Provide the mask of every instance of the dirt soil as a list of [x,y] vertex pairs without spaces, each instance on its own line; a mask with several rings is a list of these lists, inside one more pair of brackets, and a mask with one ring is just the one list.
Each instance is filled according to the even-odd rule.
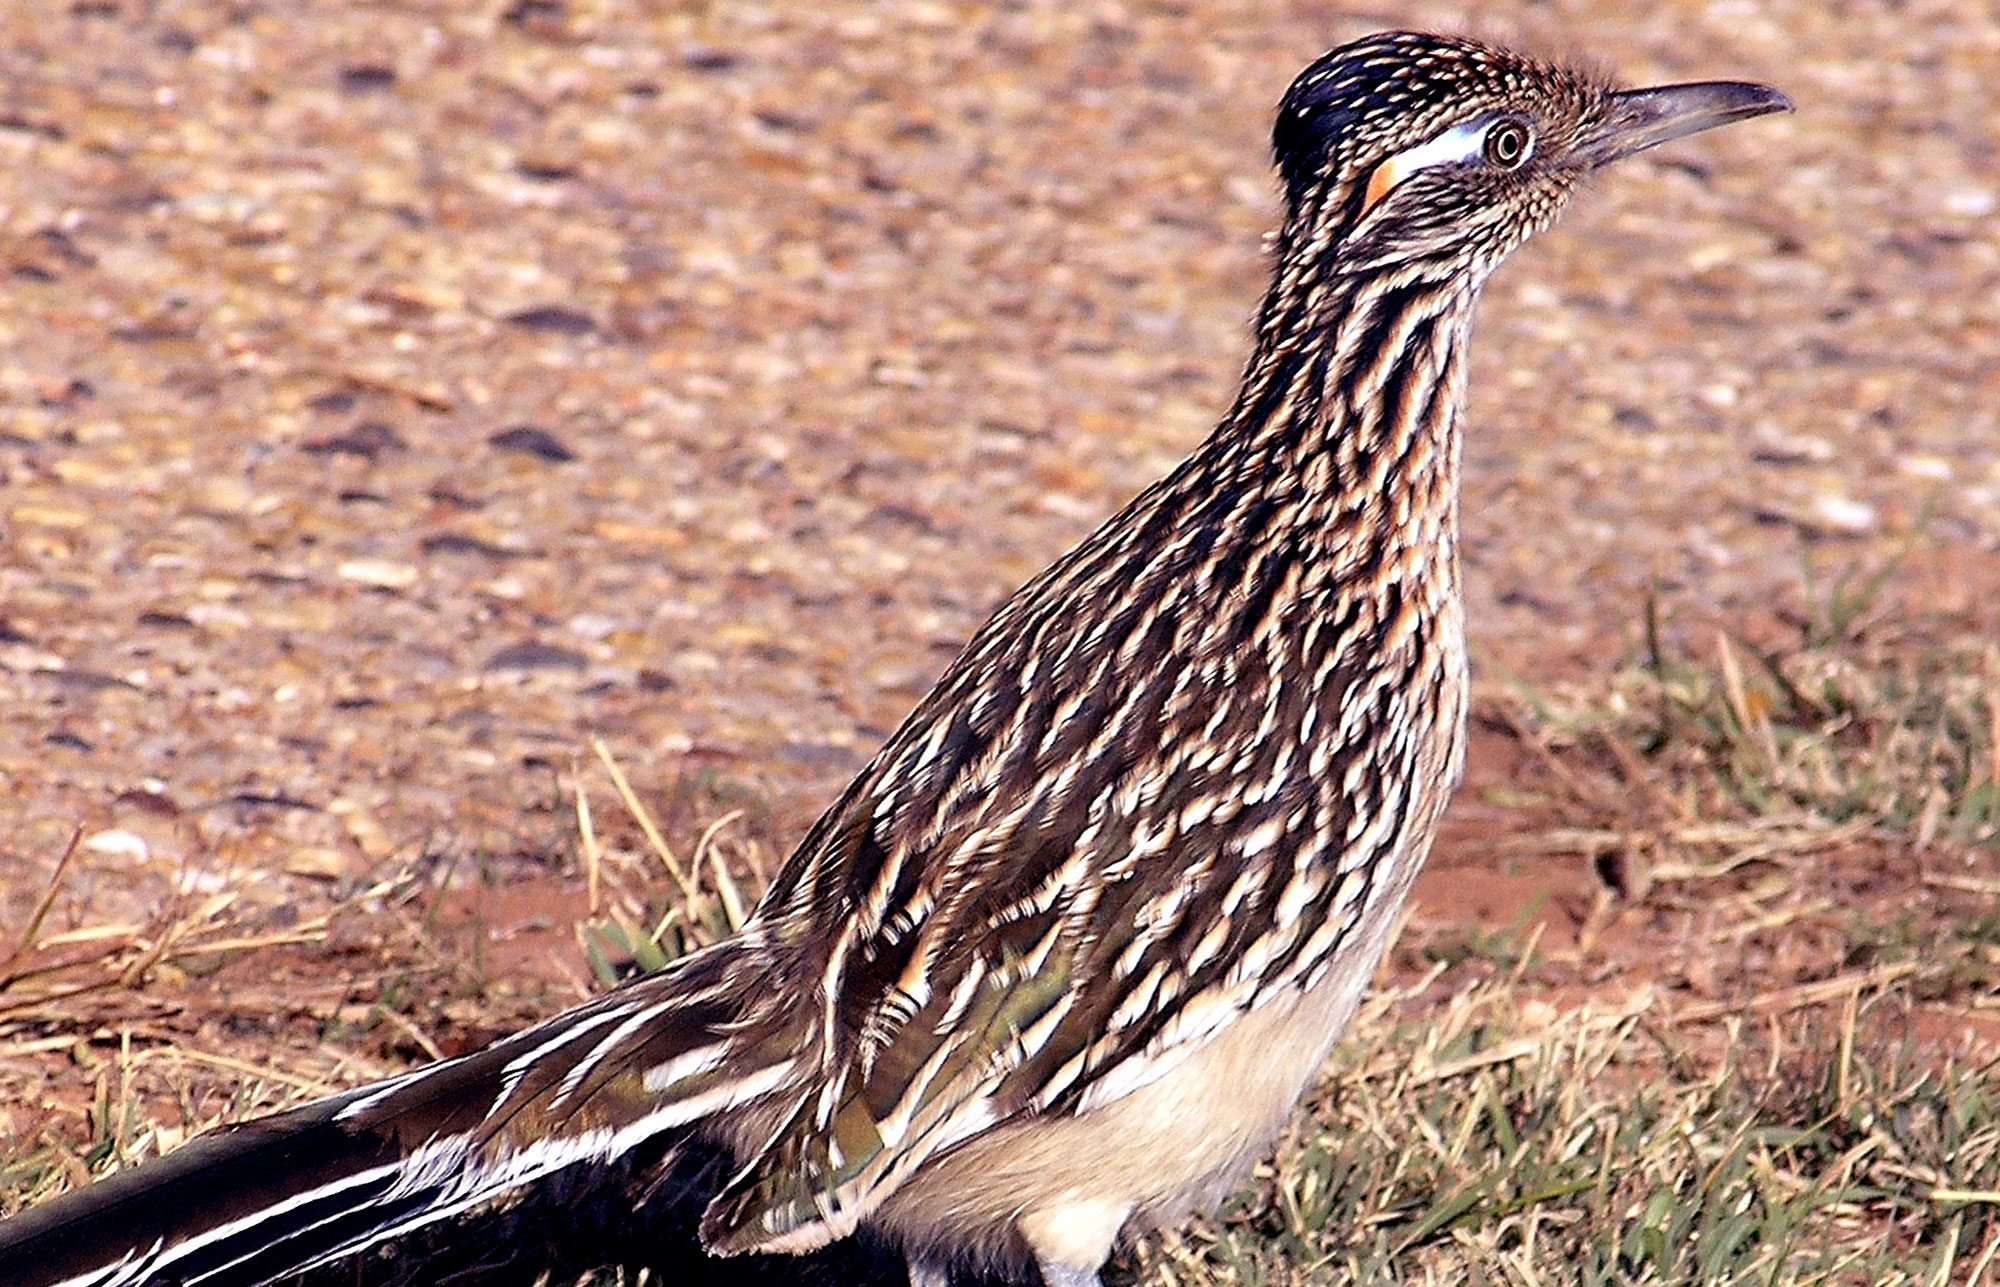
[[[121,992],[85,1014],[105,1043],[164,1030],[250,1065],[351,1078],[389,1058],[472,1044],[592,986],[572,925],[589,904],[577,854],[573,783],[601,738],[684,855],[728,811],[739,859],[771,861],[833,796],[998,601],[1191,447],[1223,409],[1243,355],[1276,204],[1265,144],[1272,106],[1297,70],[1328,45],[1388,24],[1459,30],[1612,68],[1632,83],[1738,76],[1783,86],[1800,110],[1662,148],[1610,175],[1494,280],[1479,326],[1464,502],[1470,618],[1485,707],[1514,681],[1568,683],[1631,656],[1646,593],[1672,604],[1670,633],[1757,620],[1796,595],[1801,569],[1875,562],[1914,543],[1909,601],[2000,602],[2000,23],[1987,0],[1336,5],[1224,3],[959,4],[239,3],[56,0],[0,10],[0,956],[16,943],[73,832],[83,837],[42,929],[78,950],[209,898],[269,946],[238,954],[190,1002]],[[1398,967],[1415,972],[1453,936],[1542,931],[1565,988],[1623,994],[1652,983],[1722,997],[1781,946],[1704,975],[1699,907],[1612,906],[1590,860],[1535,848],[1534,757],[1488,723]],[[73,1021],[4,1012],[20,1038],[0,1077],[32,1120],[89,1092]],[[1916,871],[1856,850],[1834,890],[1890,908],[1933,896]],[[423,970],[386,969],[375,935],[408,932],[434,953]],[[440,999],[342,1045],[399,988]],[[584,772],[601,821],[617,811],[605,777]]]

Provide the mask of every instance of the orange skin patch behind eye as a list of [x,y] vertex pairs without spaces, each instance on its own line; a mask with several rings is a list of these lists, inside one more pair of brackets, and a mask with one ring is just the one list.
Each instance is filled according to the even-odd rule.
[[1479,156],[1488,120],[1480,119],[1451,128],[1424,143],[1403,150],[1384,159],[1372,173],[1365,191],[1361,215],[1365,216],[1400,183],[1419,170],[1440,165],[1469,163]]
[[1375,207],[1400,181],[1403,176],[1397,163],[1397,158],[1393,157],[1379,164],[1371,174],[1365,193],[1361,214],[1365,215]]

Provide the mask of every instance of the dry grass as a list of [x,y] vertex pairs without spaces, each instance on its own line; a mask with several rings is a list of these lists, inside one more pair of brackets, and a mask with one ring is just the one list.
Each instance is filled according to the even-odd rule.
[[1418,1027],[1394,1022],[1398,998],[1379,998],[1344,1049],[1341,1068],[1291,1142],[1219,1224],[1163,1239],[1143,1254],[1144,1280],[1165,1283],[1385,1283],[1938,1284],[1981,1282],[2000,1241],[2000,1067],[1938,1059],[1887,1038],[1898,1003],[1894,993],[1850,989],[1845,1005],[1768,1021],[1729,1022],[1719,1042],[1687,1032],[1654,1006],[1553,1012],[1500,981],[1463,991]]
[[[1647,605],[1642,659],[1604,684],[1558,696],[1515,686],[1543,746],[1593,749],[1616,764],[1620,795],[1636,791],[1641,799],[1614,811],[1669,822],[1703,846],[1728,848],[1738,862],[1767,856],[1761,843],[1747,843],[1737,823],[1784,833],[1772,846],[1832,847],[1871,837],[1919,852],[1992,851],[2000,842],[2000,648],[1983,622],[1903,610],[1887,599],[1902,560],[1871,571],[1852,566],[1821,583],[1808,574],[1799,605],[1779,609],[1757,638],[1716,628],[1709,649],[1674,650],[1665,641],[1665,607],[1656,599]],[[1600,806],[1607,795],[1584,788],[1578,800]]]
[[[1491,717],[1507,721],[1544,771],[1537,846],[1591,854],[1625,897],[1611,908],[1704,906],[1702,950],[1747,972],[1741,985],[1717,1000],[1624,973],[1584,994],[1538,986],[1536,944],[1489,935],[1372,1002],[1286,1147],[1219,1219],[1150,1240],[1113,1271],[1127,1280],[1181,1287],[1319,1282],[1459,1284],[2000,1284],[2000,1063],[1914,1017],[2000,1011],[2000,922],[1992,847],[2000,820],[2000,670],[1986,641],[1936,623],[1883,620],[1852,578],[1797,616],[1792,638],[1756,646],[1723,635],[1704,653],[1672,656],[1658,639],[1642,662],[1588,693],[1528,694]],[[91,1091],[80,1117],[45,1119],[16,1134],[0,1172],[0,1199],[9,1209],[176,1143],[193,1129],[350,1084],[439,1052],[448,1025],[512,1027],[536,1007],[498,988],[434,937],[441,872],[416,863],[281,931],[234,919],[227,888],[179,900],[152,923],[47,931],[43,919],[70,861],[64,857],[39,911],[0,960],[0,1070],[66,1053]],[[722,813],[681,854],[607,751],[571,778],[588,911],[576,928],[597,987],[662,963],[739,926],[769,870],[768,856]],[[232,963],[330,947],[362,913],[370,926],[368,987],[233,989],[224,1042],[186,1018],[215,997],[207,982]],[[1826,875],[1857,856],[1913,878],[1884,886],[1898,910],[1845,902]],[[1785,978],[1750,977],[1743,963],[1810,927],[1833,947]]]

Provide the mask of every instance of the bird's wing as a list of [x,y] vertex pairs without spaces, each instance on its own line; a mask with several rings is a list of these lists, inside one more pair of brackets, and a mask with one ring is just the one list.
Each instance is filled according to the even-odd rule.
[[[1258,736],[1257,726],[1316,718],[1275,686],[1255,654],[1204,647],[1191,624],[1213,616],[1135,593],[1096,638],[1082,638],[1058,612],[1026,611],[1033,628],[1010,628],[1006,608],[803,844],[763,905],[757,923],[812,965],[794,984],[822,995],[819,1069],[793,1115],[708,1208],[703,1238],[719,1251],[801,1250],[847,1234],[931,1156],[1024,1115],[1083,1112],[1144,1086],[1244,1012],[1262,991],[1305,981],[1351,931],[1366,901],[1374,859],[1329,853],[1353,842],[1357,815],[1393,837],[1404,802],[1368,796],[1405,775],[1347,772],[1373,738],[1338,737]],[[1210,736],[1223,724],[1248,725],[1241,737]]]

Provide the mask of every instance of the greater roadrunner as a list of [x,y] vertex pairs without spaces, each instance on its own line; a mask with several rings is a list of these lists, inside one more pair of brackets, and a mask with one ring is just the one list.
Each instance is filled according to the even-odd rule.
[[808,834],[737,936],[480,1052],[227,1131],[0,1225],[0,1280],[15,1287],[518,1279],[605,1262],[703,1264],[699,1282],[761,1266],[771,1282],[850,1273],[840,1260],[784,1260],[862,1235],[903,1256],[919,1284],[972,1273],[1088,1285],[1119,1239],[1223,1196],[1279,1130],[1369,984],[1462,764],[1467,678],[1457,566],[1458,426],[1469,322],[1487,275],[1602,165],[1663,141],[1790,106],[1774,89],[1728,82],[1617,92],[1596,77],[1463,40],[1395,32],[1334,49],[1303,73],[1283,99],[1273,137],[1287,205],[1251,357],[1234,407],[1192,456],[1001,607],[902,727]]

